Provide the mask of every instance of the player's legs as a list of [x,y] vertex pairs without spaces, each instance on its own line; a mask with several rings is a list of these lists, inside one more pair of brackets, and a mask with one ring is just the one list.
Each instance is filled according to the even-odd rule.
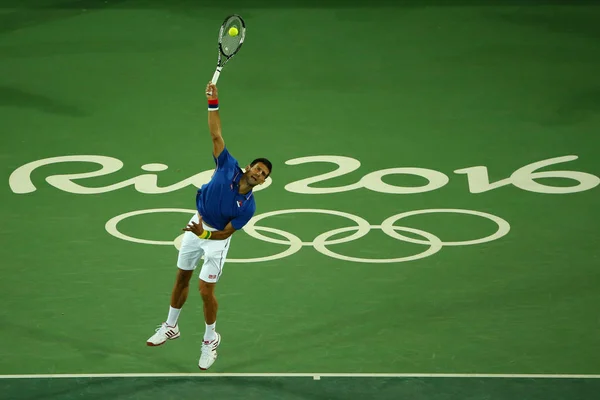
[[177,264],[178,269],[171,296],[171,307],[177,309],[181,309],[187,298],[189,290],[189,282],[198,263],[204,252],[202,246],[202,242],[195,234],[186,231],[183,237],[178,257]]
[[192,270],[183,270],[178,268],[174,286],[171,295],[171,300],[167,320],[160,325],[152,336],[147,341],[147,346],[158,346],[163,344],[168,340],[176,339],[180,337],[180,331],[177,322],[181,309],[187,298],[189,290],[189,282],[194,271]]
[[[166,321],[162,323],[156,331],[154,335],[147,340],[147,345],[152,346],[157,346],[163,344],[168,340],[177,339],[180,335],[179,328],[177,322],[181,309],[187,298],[189,290],[189,282],[197,265],[199,260],[204,253],[202,246],[202,242],[197,236],[190,232],[185,232],[181,245],[178,257],[177,265],[178,269],[174,285],[172,290],[169,311]],[[191,220],[198,221],[196,213]]]
[[199,290],[203,301],[205,321],[207,327],[204,338],[205,341],[210,341],[215,338],[214,325],[216,321],[218,307],[218,303],[215,294],[215,286],[221,276],[228,251],[231,238],[223,240],[207,240],[203,242],[204,256],[204,261],[199,276]]
[[194,270],[185,270],[178,268],[177,274],[171,295],[170,310],[167,320],[167,324],[173,326],[177,323],[178,315],[179,313],[175,310],[181,310],[187,299],[189,291],[189,283],[193,274]]
[[206,327],[201,352],[199,363],[200,369],[207,369],[213,364],[217,357],[216,350],[221,341],[221,337],[216,331],[216,323],[218,307],[218,303],[215,294],[216,284],[221,276],[229,247],[230,238],[221,241],[209,240],[205,247],[204,262],[200,273],[199,290],[203,301],[205,322]]
[[[199,281],[199,290],[203,301],[203,305],[205,320],[206,325],[211,325],[215,324],[216,320],[217,313],[218,307],[218,303],[215,295],[215,291],[216,283],[210,283],[203,281],[201,278]],[[214,335],[208,334],[209,338],[205,333],[205,340],[210,340],[215,337],[209,337]]]

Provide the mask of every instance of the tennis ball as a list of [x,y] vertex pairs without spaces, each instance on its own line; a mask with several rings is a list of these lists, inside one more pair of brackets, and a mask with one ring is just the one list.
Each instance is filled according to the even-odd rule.
[[237,36],[238,34],[238,29],[235,27],[231,27],[228,32],[230,36]]

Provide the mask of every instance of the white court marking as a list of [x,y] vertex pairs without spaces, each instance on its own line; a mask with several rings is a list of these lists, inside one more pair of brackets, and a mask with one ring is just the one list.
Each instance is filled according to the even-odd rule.
[[600,374],[512,374],[446,373],[105,373],[103,374],[44,374],[0,375],[0,379],[37,379],[60,378],[148,378],[207,377],[254,377],[261,378],[284,377],[309,377],[316,380],[323,378],[413,378],[493,378],[516,379],[600,379]]

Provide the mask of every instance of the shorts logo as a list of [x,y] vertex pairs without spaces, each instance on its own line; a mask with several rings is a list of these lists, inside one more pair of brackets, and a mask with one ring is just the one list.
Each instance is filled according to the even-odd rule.
[[211,279],[216,279],[217,277],[217,275],[209,275],[208,278]]

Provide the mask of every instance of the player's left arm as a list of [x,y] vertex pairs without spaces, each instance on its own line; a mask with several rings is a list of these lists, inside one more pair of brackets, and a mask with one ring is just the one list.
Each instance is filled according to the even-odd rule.
[[210,231],[205,231],[202,225],[202,220],[200,219],[199,223],[192,221],[182,230],[189,231],[195,234],[199,237],[203,239],[218,240],[223,240],[229,238],[236,230],[230,221],[223,230],[208,232]]
[[229,238],[236,230],[232,225],[230,221],[225,227],[223,230],[211,232],[210,239],[213,240],[223,240]]
[[202,224],[202,218],[200,215],[198,224],[192,221],[182,230],[192,232],[202,239],[221,240],[229,238],[234,232],[243,228],[253,216],[255,212],[255,206],[251,205],[244,213],[231,220],[225,227],[223,230],[213,231],[205,231]]

